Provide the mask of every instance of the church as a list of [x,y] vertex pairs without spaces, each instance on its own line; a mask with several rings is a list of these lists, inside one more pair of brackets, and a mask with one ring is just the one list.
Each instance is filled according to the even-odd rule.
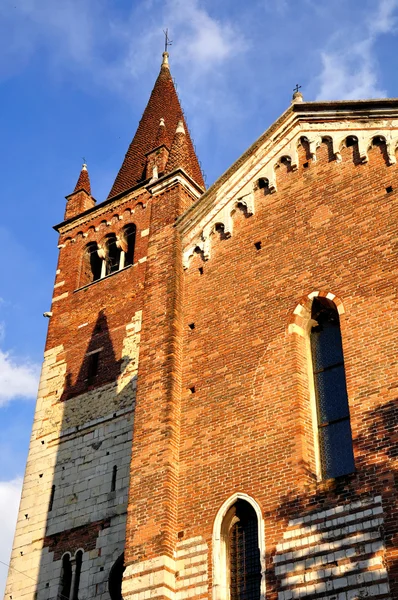
[[83,165],[74,190],[67,196],[64,220],[57,225],[59,253],[44,357],[5,600],[317,600],[398,599],[398,99],[305,102],[297,89],[290,106],[207,191],[165,53],[153,91],[108,197],[97,204],[92,194],[87,165]]

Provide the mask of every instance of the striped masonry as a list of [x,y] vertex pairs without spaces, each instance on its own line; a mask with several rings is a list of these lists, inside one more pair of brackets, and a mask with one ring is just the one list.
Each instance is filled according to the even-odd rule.
[[389,598],[388,576],[383,562],[385,548],[383,538],[383,511],[380,495],[372,498],[367,498],[291,520],[283,537],[284,541],[277,546],[274,559],[276,576],[279,580],[278,600],[294,600],[298,598],[321,598],[327,600],[352,600],[365,597]]
[[208,579],[207,568],[208,548],[202,537],[198,536],[178,542],[177,547],[177,568],[178,574],[176,580],[176,590],[177,588],[176,600],[183,600],[194,597],[198,599],[203,598],[207,599],[208,593]]

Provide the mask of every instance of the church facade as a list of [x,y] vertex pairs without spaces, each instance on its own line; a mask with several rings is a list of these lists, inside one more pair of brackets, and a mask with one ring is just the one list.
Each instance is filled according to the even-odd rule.
[[63,222],[57,225],[59,255],[43,365],[5,600],[191,600],[353,600],[359,598],[398,599],[398,260],[398,100],[305,102],[297,91],[289,108],[207,191],[164,53],[161,70],[142,118],[108,198],[96,205],[85,164],[67,204]]

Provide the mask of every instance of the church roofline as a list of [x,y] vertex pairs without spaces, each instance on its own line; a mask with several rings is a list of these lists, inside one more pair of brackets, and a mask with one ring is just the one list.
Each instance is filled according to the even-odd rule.
[[[316,121],[331,120],[336,116],[340,119],[350,117],[355,119],[380,118],[390,118],[394,116],[398,118],[398,98],[386,98],[382,99],[299,102],[291,104],[279,118],[206,190],[206,192],[176,220],[175,225],[182,235],[187,235],[211,209],[214,203],[219,201],[219,190],[245,163],[263,144],[269,140],[275,144],[302,118]],[[274,139],[269,138],[278,131]]]
[[69,219],[63,221],[58,224],[54,225],[53,228],[55,231],[60,232],[60,229],[67,225],[71,224],[75,221],[79,220],[104,207],[125,196],[141,188],[145,188],[149,181],[149,179],[139,183],[134,186],[111,197],[106,198],[105,200],[97,204],[91,208]]
[[179,167],[170,172],[165,174],[153,181],[148,179],[136,185],[131,188],[112,197],[107,198],[102,202],[97,204],[91,208],[75,216],[65,220],[53,226],[53,229],[59,233],[65,226],[72,225],[75,221],[79,221],[90,215],[91,215],[97,211],[101,212],[101,210],[116,201],[120,200],[121,198],[141,189],[151,191],[152,188],[181,173],[193,187],[197,190],[199,194],[203,194],[204,190],[183,168]]

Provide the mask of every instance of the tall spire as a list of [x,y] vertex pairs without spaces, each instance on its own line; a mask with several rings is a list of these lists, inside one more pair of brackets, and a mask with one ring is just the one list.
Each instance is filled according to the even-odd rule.
[[76,185],[74,189],[74,193],[81,190],[85,191],[87,194],[91,195],[91,187],[87,166],[88,165],[84,162],[78,179]]
[[174,132],[179,121],[182,121],[186,134],[186,141],[190,175],[200,187],[205,188],[203,178],[197,157],[194,149],[170,72],[168,61],[168,53],[164,51],[162,65],[147,105],[139,124],[135,135],[128,149],[121,167],[110,192],[109,197],[122,193],[147,179],[147,154],[153,150],[157,141],[160,120],[163,118],[167,126],[168,132]]

